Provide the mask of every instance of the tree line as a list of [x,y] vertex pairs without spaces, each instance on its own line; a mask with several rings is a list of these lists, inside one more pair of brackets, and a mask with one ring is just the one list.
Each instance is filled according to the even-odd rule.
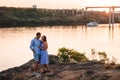
[[[16,27],[23,26],[39,26],[50,25],[48,26],[53,25],[84,25],[88,22],[92,20],[94,20],[98,22],[99,23],[108,23],[108,18],[109,14],[104,11],[100,12],[102,11],[88,11],[86,16],[86,14],[82,15],[81,13],[77,14],[72,14],[66,13],[56,12],[52,9],[46,9],[30,8],[22,8],[6,7],[0,7],[0,27],[14,27],[18,26]],[[117,18],[115,18],[115,21],[117,21]]]

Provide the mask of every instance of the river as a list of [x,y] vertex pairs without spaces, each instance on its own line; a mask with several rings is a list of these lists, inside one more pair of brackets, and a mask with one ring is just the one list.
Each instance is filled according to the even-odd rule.
[[19,66],[25,63],[33,58],[32,52],[29,48],[30,42],[35,36],[36,32],[40,32],[43,34],[41,35],[46,35],[47,37],[49,47],[48,50],[49,54],[52,54],[57,55],[57,52],[59,48],[64,47],[76,50],[80,52],[84,52],[87,57],[91,59],[91,50],[93,47],[96,51],[97,52],[99,51],[104,52],[102,51],[106,52],[109,57],[109,58],[114,57],[117,59],[117,62],[120,62],[120,25],[116,23],[114,27],[109,27],[109,25],[107,24],[100,24],[99,26],[95,27],[77,26],[52,26],[34,27],[28,27],[10,28],[0,28],[0,66],[0,71],[7,69],[12,67]]

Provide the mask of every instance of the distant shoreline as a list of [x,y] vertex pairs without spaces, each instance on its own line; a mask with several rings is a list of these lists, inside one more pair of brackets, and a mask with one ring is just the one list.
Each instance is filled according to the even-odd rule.
[[19,25],[15,26],[0,26],[0,28],[12,28],[16,27],[14,28],[19,27],[38,27],[49,26],[53,27],[51,26],[86,26],[86,24],[65,24],[61,25],[63,24],[56,25],[58,24],[50,25],[45,24],[43,25],[24,25],[20,26],[22,25],[17,26]]
[[[108,23],[108,15],[109,17],[108,13],[104,12],[96,11],[90,11],[89,10],[88,15],[83,15],[81,10],[77,11],[79,10],[69,9],[54,9],[56,10],[52,9],[42,9],[26,8],[21,8],[5,7],[0,7],[0,27],[14,27],[18,26],[16,27],[31,26],[59,26],[66,25],[64,26],[71,25],[84,25],[92,20],[97,22],[100,23],[105,24],[103,23]],[[118,22],[116,18],[115,20],[117,22]]]

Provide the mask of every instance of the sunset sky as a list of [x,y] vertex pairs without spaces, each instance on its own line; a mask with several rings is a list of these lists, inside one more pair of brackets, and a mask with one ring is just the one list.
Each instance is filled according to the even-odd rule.
[[0,0],[0,6],[15,7],[33,7],[31,6],[35,4],[35,6],[36,4],[38,8],[42,8],[57,9],[64,9],[62,8],[66,9],[70,9],[75,8],[73,9],[77,8],[78,9],[83,8],[87,6],[119,6],[120,4],[120,0]]

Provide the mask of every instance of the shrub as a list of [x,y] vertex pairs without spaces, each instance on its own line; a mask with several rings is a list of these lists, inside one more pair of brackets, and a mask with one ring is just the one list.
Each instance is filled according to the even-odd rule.
[[100,60],[98,60],[104,63],[109,61],[109,58],[108,58],[106,53],[104,52],[98,52],[98,53]]
[[113,65],[115,65],[117,60],[115,59],[117,58],[112,57],[110,64]]
[[64,47],[62,49],[61,47],[58,51],[58,55],[56,55],[60,58],[61,62],[74,62],[72,61],[77,62],[81,62],[89,60],[88,59],[85,55],[84,53],[77,52],[77,51],[72,49],[68,49]]

